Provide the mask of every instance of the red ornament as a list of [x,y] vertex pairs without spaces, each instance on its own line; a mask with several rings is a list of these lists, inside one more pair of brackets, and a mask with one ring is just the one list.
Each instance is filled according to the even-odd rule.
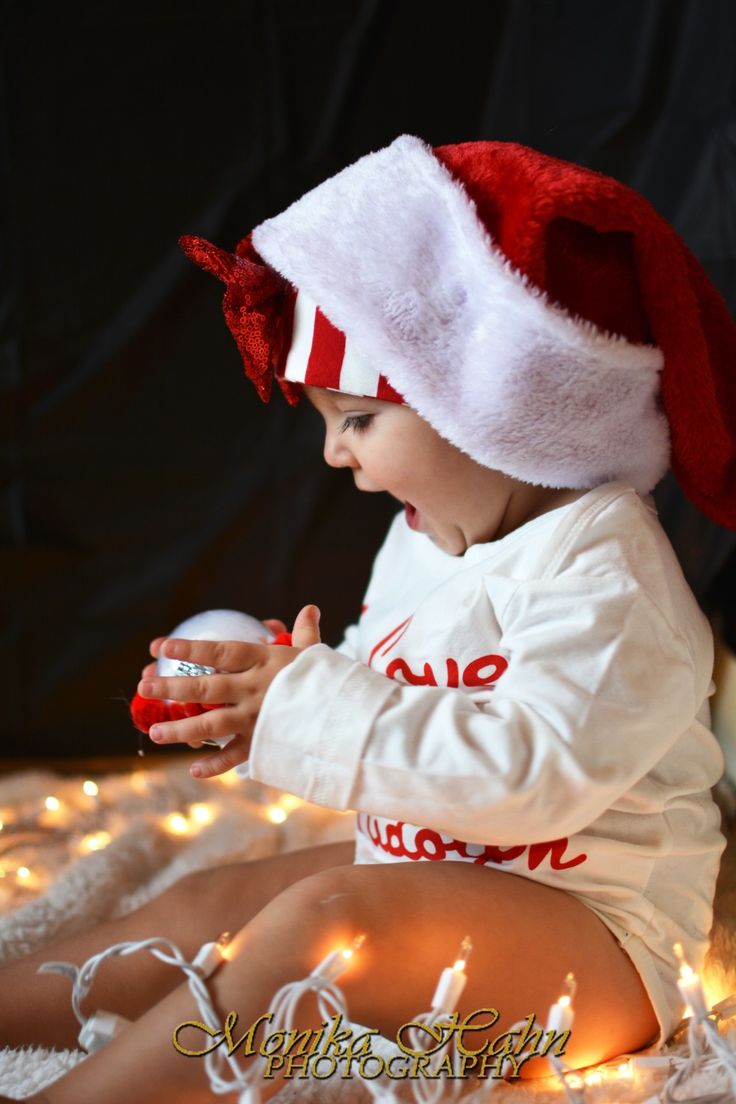
[[[152,725],[161,722],[173,721],[200,715],[210,710],[221,708],[219,704],[188,703],[169,700],[143,698],[136,692],[130,704],[130,713],[134,726],[141,732],[147,735]],[[292,646],[291,633],[283,632],[276,635],[269,643],[273,645],[279,645]]]

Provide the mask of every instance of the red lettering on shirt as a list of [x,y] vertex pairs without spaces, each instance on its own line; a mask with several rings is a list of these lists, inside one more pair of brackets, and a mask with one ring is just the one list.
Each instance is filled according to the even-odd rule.
[[515,845],[504,847],[491,844],[484,845],[481,853],[477,855],[468,850],[469,845],[465,841],[444,839],[438,831],[427,828],[419,828],[416,832],[412,848],[405,831],[409,827],[402,821],[385,823],[383,835],[377,818],[367,814],[359,814],[357,821],[358,829],[371,840],[374,846],[395,857],[413,860],[443,861],[454,854],[477,865],[493,864],[498,866],[514,861],[526,853],[527,868],[531,871],[536,870],[547,857],[552,870],[565,870],[579,865],[587,860],[587,853],[581,853],[564,861],[564,856],[569,844],[568,837],[527,845]]
[[426,828],[422,828],[416,833],[415,840],[416,851],[410,856],[414,859],[419,859],[423,858],[430,861],[442,861],[446,856],[446,851],[441,836],[434,830]]
[[384,655],[396,644],[408,627],[414,615],[410,615],[373,647],[371,651],[368,660],[368,667],[372,665],[373,658],[383,645],[388,645],[381,654]]
[[423,674],[418,674],[412,671],[405,659],[398,658],[391,661],[388,665],[385,672],[386,676],[390,678],[395,678],[397,672],[401,674],[406,683],[413,685],[423,685],[438,686],[431,666],[428,662],[424,664]]
[[[503,656],[493,653],[480,656],[468,663],[462,671],[462,685],[469,687],[489,686],[496,682],[508,667],[508,660]],[[428,685],[437,687],[439,683],[432,664],[428,661],[423,662],[421,671],[414,670],[404,657],[396,657],[388,663],[385,673],[388,678],[396,678],[410,685]],[[371,667],[377,652],[384,656],[395,647],[410,625],[414,615],[410,615],[379,641],[370,652],[367,665]],[[460,684],[460,670],[458,660],[448,656],[445,660],[446,678],[445,686],[452,688],[458,688]]]
[[583,854],[576,856],[565,862],[562,860],[568,840],[565,838],[557,840],[530,845],[528,863],[530,871],[536,869],[548,854],[550,858],[550,866],[555,870],[567,869],[579,865],[586,860],[587,855]]
[[[463,672],[463,683],[467,686],[486,686],[496,681],[508,667],[508,661],[502,656],[494,654],[488,654],[480,657],[468,664]],[[490,672],[484,676],[480,673],[486,668],[490,668]]]
[[496,864],[502,864],[505,862],[510,862],[522,855],[527,848],[523,845],[509,846],[504,848],[496,845],[485,845],[482,854],[475,859],[476,862],[482,864],[489,862]]
[[391,854],[395,856],[401,856],[404,852],[403,844],[401,836],[401,823],[391,824],[386,826],[386,832],[385,849]]
[[[462,684],[469,687],[490,686],[504,673],[508,666],[508,661],[502,656],[494,654],[482,655],[468,664],[462,671]],[[393,678],[399,676],[399,680],[411,685],[426,685],[437,686],[438,682],[431,663],[424,662],[421,672],[412,669],[407,660],[402,657],[396,657],[388,663],[385,671],[386,677]],[[445,660],[446,674],[446,685],[456,689],[459,685],[459,665],[456,659],[449,657]],[[381,645],[379,643],[371,654],[371,659]]]

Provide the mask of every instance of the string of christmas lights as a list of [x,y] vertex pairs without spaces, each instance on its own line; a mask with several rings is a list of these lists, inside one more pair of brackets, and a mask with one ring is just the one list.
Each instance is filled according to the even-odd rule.
[[[736,994],[719,1003],[720,1007],[709,1009],[700,977],[685,960],[682,945],[675,943],[674,951],[679,963],[678,989],[682,998],[686,1003],[686,1020],[688,1055],[684,1058],[674,1058],[674,1068],[659,1097],[662,1104],[732,1104],[736,1097],[736,1054],[729,1042],[718,1030],[718,1023],[736,1011]],[[707,1094],[683,1095],[695,1074],[707,1071],[719,1075],[724,1083],[723,1091]]]
[[[468,980],[465,969],[472,950],[471,940],[467,935],[462,941],[452,966],[445,967],[440,975],[431,1003],[429,1011],[414,1017],[413,1026],[408,1033],[409,1042],[415,1052],[420,1053],[426,1049],[428,1039],[442,1038],[452,1026],[452,1016]],[[420,1078],[413,1079],[411,1085],[416,1104],[434,1104],[442,1098],[455,1100],[461,1089],[462,1081],[443,1082],[438,1076],[438,1072],[448,1059],[454,1076],[458,1077],[460,1073],[455,1036],[450,1032],[447,1041],[437,1048],[431,1057],[428,1067],[429,1072],[435,1080]]]
[[[119,1034],[130,1022],[122,1016],[100,1009],[88,1017],[82,1013],[81,1003],[88,994],[98,970],[106,959],[146,951],[165,963],[179,968],[184,972],[204,1023],[215,1036],[223,1031],[205,983],[225,959],[230,933],[223,933],[217,941],[204,944],[190,963],[172,941],[164,937],[115,944],[92,956],[80,967],[65,962],[51,961],[42,964],[36,972],[61,974],[72,981],[72,1008],[80,1024],[79,1044],[89,1053],[99,1050]],[[336,982],[346,969],[352,956],[363,944],[365,936],[359,935],[349,947],[332,950],[305,979],[285,984],[277,992],[269,1008],[268,1019],[277,1032],[292,1030],[297,1006],[306,993],[316,994],[320,1016],[328,1021],[337,1014],[347,1018],[347,1006],[343,995]],[[221,1046],[205,1054],[205,1067],[212,1091],[217,1094],[239,1093],[239,1104],[257,1104],[260,1100],[259,1082],[267,1065],[268,1057],[260,1053],[245,1071],[241,1069],[235,1057]],[[233,1077],[225,1078],[223,1064],[228,1064]]]
[[[736,996],[731,996],[709,1010],[700,978],[685,961],[679,944],[675,950],[681,960],[679,989],[691,1013],[686,1025],[690,1053],[685,1057],[635,1056],[615,1069],[627,1081],[636,1070],[663,1068],[674,1071],[658,1094],[649,1098],[644,1104],[732,1104],[736,1096],[736,1053],[718,1031],[718,1023],[736,1014]],[[47,962],[38,971],[62,973],[72,981],[72,1006],[81,1026],[79,1044],[89,1052],[99,1049],[123,1030],[129,1021],[103,1009],[86,1018],[80,1008],[104,959],[145,950],[165,962],[183,970],[203,1021],[215,1036],[223,1031],[205,983],[225,959],[229,935],[225,933],[215,942],[205,944],[190,963],[169,939],[159,938],[116,944],[91,957],[80,968],[68,963]],[[348,947],[332,950],[306,978],[283,985],[274,996],[266,1018],[277,1034],[293,1030],[297,1009],[304,994],[315,993],[320,1016],[327,1021],[339,1015],[348,1021],[347,1002],[337,982],[364,941],[362,934]],[[472,947],[466,936],[453,965],[442,970],[429,1010],[416,1017],[409,1032],[410,1047],[419,1054],[426,1050],[426,1032],[435,1042],[453,1022],[452,1016],[467,981],[465,969]],[[269,1055],[259,1053],[244,1071],[235,1057],[219,1047],[205,1054],[205,1067],[213,1094],[239,1093],[239,1104],[260,1104],[260,1085]],[[447,1041],[435,1049],[427,1076],[411,1079],[410,1085],[416,1104],[436,1104],[440,1100],[455,1099],[462,1089],[451,1031]],[[582,1074],[573,1070],[556,1055],[545,1054],[559,1078],[569,1104],[585,1104],[585,1086],[610,1081],[611,1063]],[[568,973],[561,996],[549,1010],[546,1029],[553,1037],[573,1028],[575,979]],[[685,1096],[681,1094],[696,1071],[716,1071],[725,1077],[724,1091],[706,1095]],[[363,1081],[375,1104],[399,1104],[391,1081],[384,1075]],[[447,1067],[448,1056],[457,1081],[437,1076],[438,1069]],[[489,1093],[499,1080],[487,1080]]]
[[[215,1036],[223,1031],[205,983],[225,959],[229,933],[223,933],[216,942],[205,944],[190,963],[172,941],[162,937],[118,943],[91,957],[80,967],[68,963],[52,961],[40,965],[38,973],[61,973],[72,981],[72,1007],[81,1026],[79,1044],[90,1053],[100,1049],[123,1031],[130,1021],[116,1014],[101,1009],[86,1018],[80,1005],[89,992],[97,972],[105,959],[145,951],[184,972],[204,1023]],[[349,947],[332,950],[305,979],[285,984],[275,993],[266,1018],[277,1035],[293,1030],[299,1001],[308,993],[316,994],[320,1017],[326,1022],[337,1016],[348,1019],[347,1003],[337,983],[355,953],[362,947],[365,936],[359,935]],[[452,965],[441,972],[429,1011],[416,1017],[409,1032],[410,1045],[419,1055],[426,1050],[425,1031],[433,1039],[442,1038],[447,1028],[451,1028],[458,1002],[467,982],[465,967],[473,946],[466,936]],[[239,1093],[239,1104],[259,1104],[261,1080],[268,1064],[268,1054],[259,1053],[244,1071],[235,1057],[219,1046],[205,1054],[205,1068],[214,1094]],[[416,1104],[434,1104],[441,1099],[456,1098],[462,1089],[452,1031],[447,1041],[435,1049],[427,1076],[411,1080],[410,1084]],[[572,1025],[571,1001],[574,990],[574,980],[568,975],[568,992],[551,1008],[547,1028],[557,1034]],[[391,1081],[384,1076],[363,1082],[376,1104],[399,1104]],[[449,1082],[437,1074],[449,1058],[456,1080]],[[579,1104],[583,1096],[571,1092],[561,1074],[570,1104]]]
[[[576,983],[573,973],[567,973],[564,984],[564,991],[555,1003],[550,1008],[547,1019],[547,1031],[557,1035],[571,1030],[574,1022],[573,998],[576,991]],[[561,1057],[549,1052],[546,1056],[560,1081],[569,1104],[584,1104],[585,1096],[583,1087],[579,1087],[567,1078],[573,1071]]]
[[[44,892],[51,878],[42,858],[34,863],[32,852],[53,843],[82,856],[106,849],[120,835],[114,812],[132,799],[143,798],[162,831],[184,842],[218,818],[218,802],[181,801],[154,771],[135,771],[131,775],[108,778],[99,784],[92,779],[59,781],[53,793],[25,798],[14,807],[5,803],[0,809],[0,896],[6,903]],[[573,1071],[553,1055],[548,1055],[560,1078],[569,1104],[583,1104],[586,1087],[643,1079],[645,1075],[666,1074],[666,1082],[644,1104],[732,1104],[736,1096],[736,1028],[724,1035],[718,1028],[736,1014],[736,996],[730,996],[709,1007],[701,980],[685,961],[680,947],[676,949],[680,959],[679,991],[690,1010],[674,1040],[687,1047],[687,1054],[633,1056],[584,1071]],[[76,1010],[89,1049],[115,1035],[127,1023],[121,1018],[101,1011],[93,1025],[81,1015],[79,995]],[[276,1018],[291,1024],[301,995],[315,986],[308,978],[281,988],[271,1005]],[[268,822],[281,825],[304,802],[285,794],[276,800],[251,803]],[[442,1091],[444,1100],[455,1094],[455,1084],[416,1077],[411,1083],[417,1104],[434,1104]],[[546,1030],[564,1030],[563,1023],[573,1024],[574,985],[551,1007]],[[397,1099],[393,1085],[384,1076],[363,1082],[376,1104],[392,1104]],[[322,1014],[329,1017],[338,1011],[347,1016],[344,997],[333,979],[322,992]],[[196,972],[188,975],[203,1017],[216,1029],[217,1019],[201,977],[197,994]],[[156,939],[144,941],[147,949],[187,972],[185,961],[176,948]],[[720,1077],[724,1088],[707,1096],[688,1088],[698,1073]],[[432,1009],[415,1021],[435,1029],[448,1018],[447,1009],[439,1009],[437,986]],[[260,1096],[255,1080],[242,1088],[241,1104],[255,1104]],[[461,953],[449,971],[457,984],[466,962]],[[224,774],[218,779],[223,791],[243,783]],[[451,1044],[436,1060],[438,1066],[446,1053],[455,1058]],[[233,1079],[244,1072],[228,1063]],[[226,1088],[212,1088],[216,1092],[233,1092],[231,1080]],[[488,1092],[492,1091],[498,1079],[488,1079]],[[310,977],[320,973],[321,962]],[[106,827],[98,826],[104,814]],[[215,1060],[222,1066],[222,1055]]]
[[[183,802],[173,787],[166,784],[164,773],[151,770],[136,770],[123,775],[109,776],[99,782],[92,779],[77,780],[53,779],[53,791],[26,797],[12,805],[6,801],[0,805],[0,910],[7,912],[48,888],[55,877],[76,859],[107,848],[130,828],[130,818],[143,816],[153,830],[184,839],[195,835],[215,821],[223,808],[217,800]],[[298,798],[286,793],[271,801],[264,787],[265,802],[245,797],[237,804],[246,812],[276,825],[284,824],[294,811],[306,805]],[[230,771],[214,780],[221,791],[242,789],[242,781]],[[226,796],[229,802],[236,796],[234,792]],[[259,795],[255,785],[250,792]]]
[[80,968],[68,962],[50,961],[41,964],[37,973],[55,973],[68,977],[72,983],[72,1008],[81,1028],[79,1035],[79,1045],[89,1053],[96,1051],[117,1036],[131,1022],[118,1014],[100,1010],[88,1017],[83,1014],[80,1005],[89,992],[98,969],[107,958],[122,957],[145,950],[164,963],[180,968],[187,976],[188,983],[201,1011],[210,1014],[210,1026],[216,1026],[217,1018],[204,982],[214,972],[224,959],[229,933],[223,933],[216,942],[203,944],[192,962],[188,961],[173,941],[163,937],[155,937],[140,941],[127,941],[115,944],[92,956]]
[[[276,993],[267,1012],[269,1025],[275,1035],[288,1032],[294,1028],[296,1011],[301,1000],[307,993],[315,993],[320,1016],[327,1022],[334,1016],[347,1017],[347,1006],[343,995],[336,983],[348,967],[351,959],[363,944],[365,937],[361,934],[354,939],[351,945],[330,951],[305,979],[284,984]],[[268,1055],[258,1054],[245,1071],[238,1069],[235,1078],[229,1081],[224,1079],[218,1067],[223,1063],[219,1048],[205,1055],[205,1067],[210,1080],[210,1086],[215,1093],[240,1091],[239,1104],[258,1104],[260,1097],[259,1084],[268,1066]]]

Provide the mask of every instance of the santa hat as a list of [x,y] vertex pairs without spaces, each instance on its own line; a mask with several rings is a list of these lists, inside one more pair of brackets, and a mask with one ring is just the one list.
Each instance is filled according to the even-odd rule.
[[586,489],[612,479],[629,481],[640,493],[650,492],[671,464],[684,491],[701,510],[723,525],[736,527],[736,329],[718,292],[678,235],[644,198],[614,179],[513,143],[478,141],[432,149],[416,137],[405,136],[352,164],[255,229],[231,255],[195,237],[181,239],[186,254],[227,283],[223,309],[251,377],[266,400],[274,372],[290,401],[296,401],[302,382],[409,404],[447,439],[483,465],[537,485]]

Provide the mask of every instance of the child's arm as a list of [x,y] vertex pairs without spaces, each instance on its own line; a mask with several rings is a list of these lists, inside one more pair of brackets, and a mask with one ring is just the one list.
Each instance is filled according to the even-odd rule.
[[152,655],[162,651],[165,656],[217,668],[220,673],[212,675],[177,677],[158,677],[150,664],[145,670],[137,692],[143,697],[209,704],[228,703],[198,716],[154,725],[149,732],[151,739],[160,744],[183,742],[197,747],[204,740],[235,735],[226,747],[195,763],[191,769],[193,774],[205,778],[224,772],[248,760],[252,734],[265,694],[274,678],[306,648],[320,642],[319,625],[320,610],[309,604],[297,615],[292,632],[292,646],[251,644],[237,641],[199,641],[159,638],[152,643]]
[[607,576],[570,576],[520,583],[503,612],[503,647],[510,664],[485,701],[474,702],[470,694],[444,687],[408,685],[392,680],[321,645],[304,652],[271,689],[256,726],[250,757],[251,777],[335,809],[351,808],[445,830],[460,839],[490,838],[501,845],[574,834],[618,801],[690,730],[690,742],[670,759],[666,784],[690,793],[710,787],[721,771],[721,758],[711,735],[694,719],[708,693],[710,670],[707,621],[702,616],[702,645],[697,658],[645,592],[634,584],[625,591],[613,573]]

